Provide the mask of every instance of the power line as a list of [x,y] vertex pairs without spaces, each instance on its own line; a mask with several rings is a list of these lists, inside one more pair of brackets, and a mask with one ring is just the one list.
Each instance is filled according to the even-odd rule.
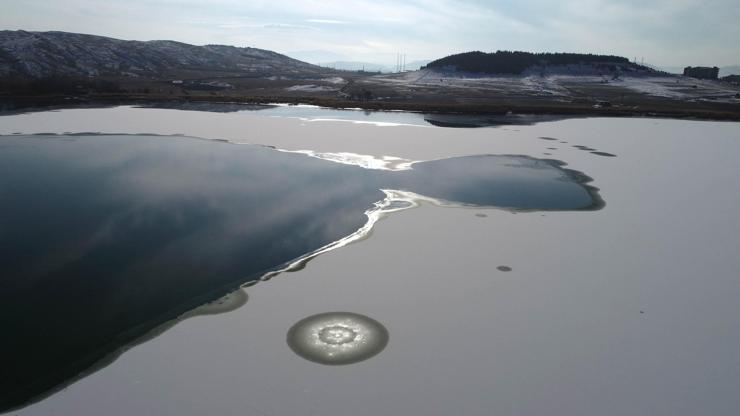
[[396,65],[395,70],[397,73],[400,72],[405,72],[406,70],[406,53],[397,52],[396,61]]

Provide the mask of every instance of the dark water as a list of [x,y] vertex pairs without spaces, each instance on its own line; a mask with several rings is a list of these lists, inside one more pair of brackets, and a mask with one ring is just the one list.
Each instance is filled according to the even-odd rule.
[[412,170],[395,172],[365,169],[266,148],[175,136],[118,135],[0,136],[0,321],[3,332],[0,354],[3,360],[0,382],[0,411],[19,406],[77,376],[83,370],[157,326],[261,276],[356,231],[368,221],[365,212],[386,196],[380,189],[404,190],[462,205],[529,210],[594,210],[604,206],[596,190],[588,185],[588,176],[563,168],[560,162],[520,156],[474,156],[417,163]]

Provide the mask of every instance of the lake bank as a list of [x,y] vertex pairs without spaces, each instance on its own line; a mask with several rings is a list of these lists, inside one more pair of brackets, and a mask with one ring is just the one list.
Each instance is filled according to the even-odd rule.
[[649,99],[635,100],[622,104],[615,102],[605,106],[594,100],[584,100],[569,102],[555,100],[511,99],[446,100],[438,101],[430,99],[390,100],[375,100],[359,101],[338,99],[334,97],[261,95],[249,96],[215,96],[194,94],[178,96],[150,94],[96,94],[87,96],[53,95],[0,97],[0,109],[7,114],[29,111],[43,111],[47,109],[104,106],[149,104],[163,102],[186,103],[193,102],[219,104],[237,103],[247,105],[262,105],[274,103],[296,105],[305,104],[337,109],[356,108],[372,111],[400,111],[436,114],[488,115],[524,114],[563,117],[646,117],[725,121],[740,121],[740,104],[716,102],[691,102]]

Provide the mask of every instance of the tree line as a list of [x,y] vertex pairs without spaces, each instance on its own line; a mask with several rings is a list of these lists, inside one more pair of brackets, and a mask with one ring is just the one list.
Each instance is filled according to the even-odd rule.
[[534,53],[518,51],[499,51],[491,53],[486,53],[478,51],[474,51],[449,56],[436,60],[428,64],[426,68],[442,68],[451,66],[461,71],[497,74],[520,74],[529,67],[540,65],[566,65],[586,63],[630,64],[627,58],[611,55],[586,54],[574,53]]

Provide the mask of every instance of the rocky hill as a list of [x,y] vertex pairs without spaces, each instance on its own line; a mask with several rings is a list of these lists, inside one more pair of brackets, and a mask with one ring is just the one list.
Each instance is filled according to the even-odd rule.
[[321,73],[324,69],[268,50],[219,45],[197,46],[173,41],[159,40],[142,42],[122,40],[99,36],[61,32],[0,31],[0,77],[44,78],[49,77],[81,77],[114,76],[172,78],[187,75],[195,76],[204,73],[210,76],[217,74],[262,76],[267,74],[297,76]]

